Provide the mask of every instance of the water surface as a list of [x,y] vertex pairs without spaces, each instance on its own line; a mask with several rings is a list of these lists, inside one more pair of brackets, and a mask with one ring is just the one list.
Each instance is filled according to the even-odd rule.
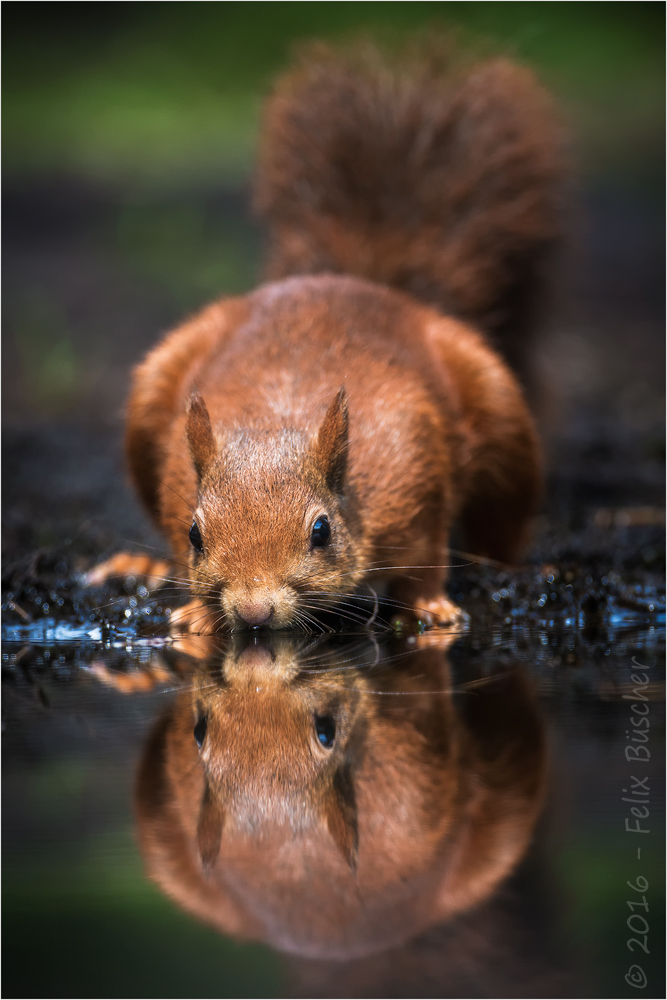
[[564,618],[549,625],[474,625],[466,634],[270,636],[185,641],[73,631],[66,623],[11,630],[3,653],[4,725],[3,796],[4,992],[12,996],[509,996],[627,996],[637,994],[636,979],[646,976],[645,996],[662,996],[664,946],[664,629],[656,621],[612,622],[594,627]]

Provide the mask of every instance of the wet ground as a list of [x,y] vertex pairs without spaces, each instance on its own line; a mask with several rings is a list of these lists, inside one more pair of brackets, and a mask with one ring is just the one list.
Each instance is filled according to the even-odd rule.
[[[352,758],[343,832],[319,842],[323,822],[304,819],[300,836],[312,855],[310,883],[298,882],[285,911],[275,866],[263,875],[266,899],[260,907],[246,875],[252,837],[241,845],[224,835],[211,883],[233,896],[244,917],[216,931],[200,921],[205,911],[192,900],[201,890],[178,888],[155,860],[145,804],[157,742],[193,713],[192,691],[214,691],[210,717],[223,710],[247,649],[179,650],[166,637],[174,592],[148,593],[137,580],[84,590],[80,573],[119,548],[164,552],[127,487],[121,462],[122,409],[130,367],[168,326],[213,296],[250,287],[256,279],[260,241],[242,192],[194,191],[135,197],[58,177],[38,185],[12,181],[5,186],[3,657],[3,810],[4,992],[6,996],[619,996],[664,994],[664,432],[662,424],[663,319],[662,217],[649,194],[589,192],[553,319],[534,347],[531,387],[551,467],[543,512],[525,567],[509,572],[455,556],[450,593],[471,615],[469,631],[432,647],[421,637],[358,634],[265,651],[280,668],[281,688],[270,696],[293,707],[334,689],[343,715],[352,703],[365,750]],[[428,785],[411,811],[377,790],[370,765],[415,744],[429,754]],[[343,929],[359,919],[343,855],[353,815],[358,843],[357,886],[366,916],[352,936],[373,953],[355,956]],[[446,820],[481,844],[470,867],[457,871],[454,833],[438,832]],[[465,904],[449,915],[423,889],[455,878]],[[517,822],[502,842],[507,862],[492,878],[483,868],[502,818]],[[264,694],[254,708],[234,701],[240,745],[261,746],[252,724]],[[273,850],[279,838],[278,806],[267,809],[265,843]],[[495,784],[503,794],[475,819],[479,791]],[[289,758],[292,737],[272,729],[270,744]],[[497,780],[488,767],[504,753],[511,763]],[[243,829],[241,806],[233,805],[228,831]],[[250,804],[268,800],[266,788],[251,782]],[[394,772],[412,788],[410,766],[402,757]],[[398,831],[396,844],[371,839],[384,827]],[[289,922],[300,909],[313,915],[305,929]],[[276,928],[291,928],[291,955]],[[335,960],[321,943],[341,939]],[[350,754],[340,732],[332,752]],[[229,802],[250,780],[241,772]],[[382,933],[370,916],[384,906]],[[187,914],[170,900],[188,895]],[[397,814],[413,837],[406,847]],[[189,728],[187,755],[197,751]],[[396,882],[415,891],[401,898]]]

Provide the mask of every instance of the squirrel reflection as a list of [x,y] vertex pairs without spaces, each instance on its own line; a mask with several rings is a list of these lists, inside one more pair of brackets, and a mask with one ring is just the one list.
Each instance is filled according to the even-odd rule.
[[391,947],[485,899],[519,862],[527,847],[541,806],[546,759],[543,729],[531,687],[519,669],[506,670],[453,694],[445,652],[437,648],[419,648],[380,664],[365,663],[357,648],[333,647],[316,658],[300,651],[291,641],[268,637],[265,644],[229,645],[211,662],[178,661],[189,682],[151,736],[140,766],[136,796],[139,838],[149,875],[177,902],[224,933],[267,942],[279,949],[313,957],[350,958]]

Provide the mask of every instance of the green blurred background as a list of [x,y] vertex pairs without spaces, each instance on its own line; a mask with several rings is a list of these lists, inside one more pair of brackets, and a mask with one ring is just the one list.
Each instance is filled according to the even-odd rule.
[[662,3],[589,2],[246,2],[54,3],[7,4],[4,13],[4,158],[6,170],[34,172],[60,170],[142,186],[245,179],[251,167],[261,99],[275,74],[286,65],[293,42],[306,38],[343,37],[360,30],[395,38],[437,22],[455,28],[464,42],[505,52],[533,66],[560,98],[576,135],[584,170],[615,176],[660,176],[663,150],[664,10]]
[[661,388],[656,379],[656,314],[662,316],[664,93],[664,6],[658,3],[254,2],[7,3],[4,8],[3,89],[5,283],[3,357],[3,413],[11,426],[69,417],[109,423],[117,419],[125,398],[129,368],[164,330],[214,297],[250,289],[261,277],[261,232],[252,215],[249,195],[262,98],[300,40],[370,35],[395,45],[412,32],[444,27],[472,52],[505,54],[531,65],[556,97],[570,131],[574,182],[573,241],[558,334],[544,340],[538,414],[545,437],[580,435],[593,414],[608,417],[620,410],[622,422],[655,445],[656,426],[661,423]]

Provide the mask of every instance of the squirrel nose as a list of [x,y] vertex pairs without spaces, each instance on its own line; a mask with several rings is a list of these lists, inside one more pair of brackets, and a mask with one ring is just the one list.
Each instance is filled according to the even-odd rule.
[[265,603],[259,602],[246,602],[236,606],[235,611],[240,619],[252,627],[256,627],[268,623],[274,615],[274,607]]

